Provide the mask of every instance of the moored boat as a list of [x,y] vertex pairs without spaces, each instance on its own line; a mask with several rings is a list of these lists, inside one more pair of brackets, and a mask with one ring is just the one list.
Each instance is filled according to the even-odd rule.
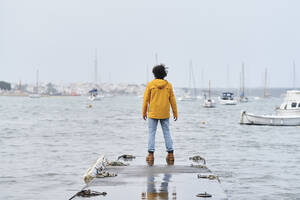
[[248,99],[245,95],[245,76],[244,67],[244,63],[242,63],[242,67],[241,78],[240,76],[241,80],[241,84],[240,93],[239,99],[238,97],[239,102],[244,103],[248,102]]
[[32,98],[40,98],[41,97],[40,94],[30,94],[29,97]]
[[214,108],[215,106],[215,102],[212,98],[211,100],[211,81],[209,81],[208,97],[207,99],[205,94],[205,98],[204,102],[203,107],[208,108]]
[[240,121],[241,124],[258,125],[284,126],[300,126],[300,91],[294,90],[290,90],[292,91],[287,91],[287,93],[286,97],[284,101],[279,108],[276,109],[276,114],[272,115],[257,115],[249,113],[248,114],[245,110],[241,112]]
[[204,102],[203,107],[208,108],[214,108],[216,105],[214,100],[212,99],[206,99]]
[[300,126],[300,116],[288,116],[268,115],[256,115],[249,113],[245,112],[247,111],[242,111],[241,113],[240,122],[241,124],[254,125],[262,125],[281,126]]
[[234,97],[234,94],[230,92],[223,92],[221,97],[219,97],[219,103],[223,105],[236,105],[237,103],[237,102]]
[[104,96],[100,96],[98,93],[98,90],[95,88],[89,91],[89,95],[88,99],[92,101],[98,101],[102,99],[103,97]]
[[33,98],[36,99],[41,97],[41,95],[39,93],[39,70],[37,70],[36,75],[36,87],[34,93],[29,95],[29,98]]
[[280,105],[280,107],[276,109],[276,114],[282,116],[292,116],[290,115],[300,116],[300,91],[296,90],[289,90],[291,91],[287,91],[284,102]]

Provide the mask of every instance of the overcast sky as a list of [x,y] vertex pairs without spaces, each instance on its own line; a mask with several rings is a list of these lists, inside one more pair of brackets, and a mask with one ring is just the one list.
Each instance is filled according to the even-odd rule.
[[0,0],[0,80],[30,82],[35,82],[35,71],[39,68],[41,81],[64,82],[79,82],[93,81],[93,64],[95,48],[98,48],[99,62],[99,76],[103,82],[114,82],[143,83],[147,81],[146,73],[147,65],[150,71],[155,62],[155,53],[157,53],[159,62],[166,64],[169,68],[168,80],[172,82],[175,87],[187,86],[189,78],[189,62],[192,60],[197,87],[201,86],[201,71],[203,71],[204,78],[203,82],[207,85],[210,79],[213,87],[227,86],[227,66],[229,66],[229,86],[238,87],[242,60],[245,64],[246,87],[255,87],[263,85],[263,74],[266,67],[269,71],[269,78],[271,87],[292,86],[293,59],[296,64],[297,86],[300,86],[300,0],[198,0],[87,0]]

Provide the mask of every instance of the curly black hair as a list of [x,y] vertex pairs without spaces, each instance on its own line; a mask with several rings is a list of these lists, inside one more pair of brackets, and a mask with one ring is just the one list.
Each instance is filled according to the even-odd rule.
[[157,65],[153,67],[152,71],[156,79],[164,79],[167,75],[167,69],[164,64],[159,64],[161,65]]

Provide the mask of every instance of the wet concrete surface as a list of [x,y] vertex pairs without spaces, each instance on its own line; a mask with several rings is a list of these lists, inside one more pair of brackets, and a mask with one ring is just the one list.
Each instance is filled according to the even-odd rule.
[[[183,200],[202,199],[205,197],[198,197],[195,195],[206,193],[212,196],[204,199],[210,199],[219,200],[228,199],[222,188],[220,183],[216,179],[214,180],[204,179],[198,178],[198,174],[205,175],[213,174],[209,169],[197,168],[186,165],[175,165],[171,166],[165,165],[156,165],[152,166],[132,164],[128,166],[108,167],[107,171],[119,174],[115,177],[96,178],[84,189],[90,189],[99,192],[106,192],[108,195],[103,196],[92,197],[88,199],[103,199],[122,200],[149,199],[154,200],[162,199]],[[74,199],[82,199],[82,197],[78,197]]]

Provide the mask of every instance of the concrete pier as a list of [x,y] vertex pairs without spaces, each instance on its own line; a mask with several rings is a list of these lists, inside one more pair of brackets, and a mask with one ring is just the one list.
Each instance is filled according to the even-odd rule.
[[[129,165],[131,166],[113,167],[108,167],[107,171],[112,172],[118,175],[115,177],[95,178],[85,189],[89,189],[100,192],[106,192],[107,196],[97,196],[88,199],[100,199],[123,200],[147,199],[156,200],[160,199],[181,200],[205,199],[222,200],[228,198],[221,187],[221,185],[217,179],[199,178],[198,175],[210,175],[214,174],[208,169],[181,165],[175,165],[171,166],[165,165],[156,165],[152,166],[142,165]],[[205,194],[212,197],[196,197],[200,194]],[[82,197],[75,197],[78,199]]]

